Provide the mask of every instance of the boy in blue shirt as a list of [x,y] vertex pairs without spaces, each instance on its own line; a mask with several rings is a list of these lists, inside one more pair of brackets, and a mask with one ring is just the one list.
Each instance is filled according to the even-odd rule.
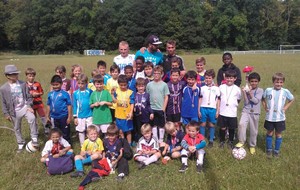
[[101,60],[100,59],[97,63],[97,68],[99,71],[101,76],[102,75],[104,79],[104,84],[106,87],[107,81],[108,79],[112,77],[110,75],[106,73],[106,67],[107,65],[105,61]]
[[[266,111],[266,117],[264,127],[267,131],[266,140],[266,149],[267,157],[271,159],[273,148],[272,146],[273,134],[275,128],[275,134],[276,138],[275,143],[275,148],[273,153],[274,157],[279,157],[279,152],[282,141],[282,132],[286,129],[285,122],[285,118],[286,120],[285,113],[286,111],[291,105],[294,101],[294,97],[288,89],[282,88],[285,80],[285,76],[281,73],[275,73],[272,78],[273,86],[272,88],[268,88],[264,91],[262,103],[264,108]],[[284,103],[288,100],[287,104]]]
[[[46,111],[46,117],[48,117],[48,121],[52,122],[53,126],[58,128],[62,131],[63,135],[63,138],[67,140],[69,142],[71,141],[70,136],[70,124],[72,117],[72,113],[71,100],[69,94],[65,91],[61,89],[62,85],[62,80],[60,76],[58,75],[54,75],[51,80],[52,91],[48,93],[48,97]],[[50,119],[49,117],[50,114]]]

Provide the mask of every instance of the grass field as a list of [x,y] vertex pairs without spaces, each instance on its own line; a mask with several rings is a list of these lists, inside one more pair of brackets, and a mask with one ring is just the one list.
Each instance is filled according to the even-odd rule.
[[[263,129],[264,111],[261,116],[258,139],[257,155],[251,156],[247,148],[247,156],[243,161],[238,161],[232,158],[231,151],[227,149],[221,150],[218,147],[218,140],[212,149],[206,149],[207,154],[204,165],[205,169],[205,174],[196,174],[195,161],[189,161],[189,170],[184,174],[177,172],[181,164],[179,160],[172,161],[167,165],[152,165],[141,171],[138,170],[134,162],[130,160],[130,175],[124,181],[119,183],[114,180],[116,175],[112,175],[98,182],[88,185],[86,189],[201,189],[295,189],[299,189],[300,183],[300,127],[299,129],[300,108],[298,98],[300,94],[299,88],[300,62],[300,55],[234,55],[234,62],[241,69],[247,65],[254,66],[256,72],[260,73],[262,79],[260,85],[264,89],[272,85],[271,76],[276,72],[283,72],[287,78],[284,87],[287,88],[294,94],[296,101],[287,112],[287,119],[286,121],[287,129],[283,134],[283,141],[280,158],[271,160],[267,159],[264,151],[265,147],[264,136],[265,138],[265,130]],[[0,171],[1,175],[0,182],[0,189],[76,189],[82,179],[71,179],[68,174],[61,176],[50,176],[46,174],[46,168],[39,162],[40,154],[39,152],[32,154],[25,152],[17,155],[15,151],[17,147],[14,134],[10,131],[5,129],[0,129]],[[65,65],[69,72],[72,64],[81,64],[84,68],[84,72],[89,76],[92,69],[96,67],[96,64],[99,59],[103,59],[110,65],[114,56],[93,57],[73,56],[19,56],[7,55],[0,55],[1,72],[3,73],[5,64],[15,64],[22,72],[18,78],[25,80],[24,70],[28,67],[33,67],[37,72],[36,80],[42,83],[45,92],[44,103],[46,99],[46,95],[49,91],[49,86],[50,79],[54,73],[54,68],[58,65]],[[216,71],[221,67],[222,63],[220,54],[216,55],[204,55],[207,61],[206,69],[212,68]],[[194,69],[194,60],[201,55],[184,55],[185,64],[188,69]],[[23,120],[23,134],[29,142],[30,137],[27,123]],[[0,126],[7,126],[11,127],[11,123],[5,121],[3,117],[0,118]],[[74,147],[75,152],[79,153],[79,144],[77,138]],[[0,85],[7,81],[3,74],[0,78]],[[42,135],[40,135],[41,146],[47,139]],[[42,126],[39,123],[40,134],[43,134]],[[84,171],[88,171],[91,167],[87,166]]]

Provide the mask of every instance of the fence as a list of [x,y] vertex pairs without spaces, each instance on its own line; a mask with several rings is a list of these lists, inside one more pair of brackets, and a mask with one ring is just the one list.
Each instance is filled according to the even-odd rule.
[[225,52],[230,52],[232,54],[300,54],[300,50],[251,50],[249,51],[227,51]]

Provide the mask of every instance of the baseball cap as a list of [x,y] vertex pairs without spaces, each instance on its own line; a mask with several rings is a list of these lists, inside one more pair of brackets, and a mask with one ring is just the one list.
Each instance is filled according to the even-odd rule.
[[162,43],[157,36],[153,35],[150,35],[148,38],[148,43],[150,43],[156,45],[162,44]]

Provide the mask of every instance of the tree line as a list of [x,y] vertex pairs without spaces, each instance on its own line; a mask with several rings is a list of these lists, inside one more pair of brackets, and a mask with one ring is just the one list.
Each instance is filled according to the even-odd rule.
[[178,43],[177,48],[190,50],[195,49],[212,48],[238,50],[261,49],[277,49],[280,44],[296,44],[300,42],[300,0],[163,0],[46,0],[0,0],[0,48],[6,50],[18,50],[50,53],[73,50],[81,52],[85,49],[98,49],[113,50],[117,49],[119,41],[124,40],[128,41],[132,49],[138,49],[144,44],[146,37],[150,34],[157,34],[163,42],[174,38]]

